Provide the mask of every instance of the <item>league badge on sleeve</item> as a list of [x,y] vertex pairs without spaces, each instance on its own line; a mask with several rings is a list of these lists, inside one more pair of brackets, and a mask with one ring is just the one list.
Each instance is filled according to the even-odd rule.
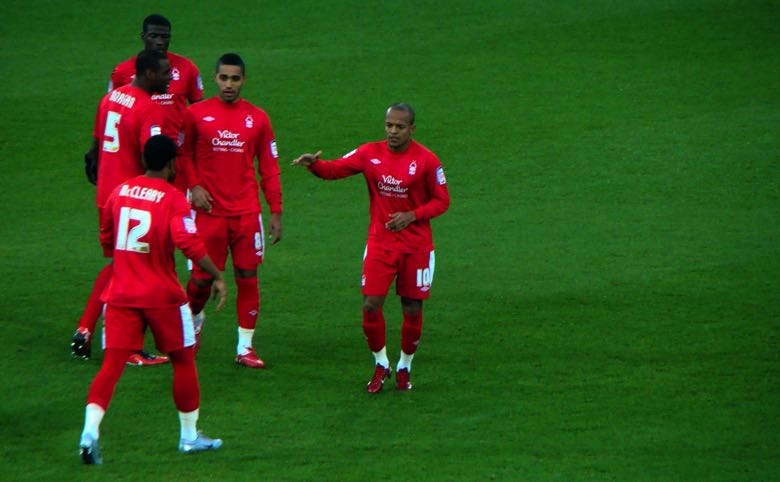
[[199,90],[202,92],[204,90],[203,85],[203,83],[201,75],[199,74],[196,79],[197,85],[198,90]]
[[197,230],[195,222],[191,217],[184,217],[183,220],[184,225],[186,232],[192,234],[197,233]]
[[444,172],[443,167],[438,167],[436,171],[436,179],[438,184],[441,185],[445,185],[446,183],[446,178]]
[[270,142],[270,148],[272,155],[274,158],[278,158],[278,152],[277,145],[275,139]]

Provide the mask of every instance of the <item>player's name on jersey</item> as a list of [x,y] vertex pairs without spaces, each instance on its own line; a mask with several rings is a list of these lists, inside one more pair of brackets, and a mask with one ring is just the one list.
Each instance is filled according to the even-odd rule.
[[128,108],[132,108],[136,100],[137,99],[133,96],[114,90],[109,97],[109,101],[117,103]]
[[150,201],[158,204],[165,194],[164,192],[149,188],[137,186],[130,187],[129,185],[123,185],[120,191],[119,196]]

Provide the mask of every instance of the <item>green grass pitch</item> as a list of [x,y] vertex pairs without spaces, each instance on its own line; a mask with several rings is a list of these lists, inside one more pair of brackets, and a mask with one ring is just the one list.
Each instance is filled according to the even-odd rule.
[[[250,2],[58,2],[6,0],[0,56],[0,259],[0,477],[4,480],[615,480],[777,480],[780,460],[780,6],[771,0],[416,1]],[[227,311],[209,314],[198,364],[202,388],[201,429],[226,441],[220,451],[184,457],[177,452],[178,423],[171,396],[171,368],[127,369],[101,429],[104,466],[82,467],[76,453],[87,389],[102,356],[85,363],[70,359],[68,343],[96,273],[103,264],[97,242],[94,188],[83,177],[82,156],[89,144],[95,108],[114,65],[140,50],[140,20],[156,10],[173,20],[172,50],[193,59],[204,73],[207,97],[216,94],[210,75],[218,55],[235,50],[245,57],[249,74],[243,96],[269,111],[281,153],[285,213],[283,242],[269,249],[261,271],[262,307],[256,345],[271,368],[254,372],[234,365],[234,287]],[[288,164],[298,154],[322,149],[332,159],[367,141],[381,139],[383,108],[395,101],[410,102],[418,111],[417,139],[435,151],[445,165],[452,201],[450,211],[433,223],[437,254],[436,276],[410,392],[364,393],[373,365],[360,328],[359,272],[367,225],[367,195],[361,178],[326,183]],[[394,362],[399,349],[400,307],[392,297],[387,303],[388,347]]]

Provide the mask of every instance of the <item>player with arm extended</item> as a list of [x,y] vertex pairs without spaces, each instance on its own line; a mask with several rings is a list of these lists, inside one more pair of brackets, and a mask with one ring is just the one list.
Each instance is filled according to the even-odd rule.
[[[93,142],[87,157],[97,159],[94,171],[87,169],[88,179],[97,185],[96,201],[99,219],[103,218],[105,204],[109,194],[119,184],[144,172],[142,161],[142,148],[148,138],[161,133],[164,120],[162,109],[151,99],[154,93],[165,92],[170,76],[170,65],[164,53],[157,51],[141,51],[136,58],[136,76],[132,83],[116,89],[104,96],[98,106],[93,134]],[[97,322],[103,308],[100,296],[111,278],[112,264],[108,263],[99,273],[71,343],[74,356],[86,359],[90,357],[92,340]],[[156,362],[167,362],[167,357],[157,357]],[[95,172],[95,177],[90,177],[90,172]]]
[[[253,368],[264,368],[264,363],[253,349],[253,339],[260,303],[257,268],[263,260],[265,244],[259,192],[260,187],[271,214],[268,224],[269,238],[274,245],[282,238],[282,195],[276,143],[269,116],[262,110],[240,97],[240,93],[246,78],[244,62],[238,54],[228,53],[217,60],[215,78],[219,95],[190,106],[185,117],[185,140],[181,150],[180,167],[191,193],[191,201],[196,213],[196,222],[209,252],[220,270],[224,270],[228,249],[232,256],[237,292],[238,339],[235,359],[238,364]],[[196,318],[196,326],[201,328],[203,320],[202,310],[208,298],[212,276],[195,266],[187,286],[188,299]],[[254,164],[255,157],[258,161],[259,187]]]
[[226,286],[222,275],[208,255],[198,233],[185,195],[169,183],[175,175],[176,144],[164,134],[150,137],[144,147],[145,174],[122,182],[111,192],[106,201],[100,229],[101,244],[107,256],[113,256],[113,274],[102,299],[106,302],[105,323],[105,354],[101,368],[90,386],[85,413],[85,422],[80,442],[80,453],[84,464],[98,464],[102,462],[98,441],[100,424],[112,398],[115,387],[123,372],[129,355],[143,346],[146,327],[151,328],[158,350],[169,354],[173,368],[173,395],[180,419],[180,452],[192,452],[220,448],[222,440],[205,437],[196,428],[199,413],[200,391],[193,349],[195,338],[192,316],[185,293],[179,283],[175,269],[174,250],[178,247],[202,269],[214,278],[214,297],[218,299],[217,310],[221,309],[226,300]]
[[367,387],[368,392],[376,393],[382,390],[385,379],[392,375],[386,352],[386,331],[383,307],[391,282],[396,281],[396,293],[400,296],[403,314],[400,358],[396,368],[396,388],[402,391],[411,389],[410,375],[411,363],[420,339],[423,319],[423,300],[428,299],[433,278],[435,259],[430,220],[444,213],[448,208],[450,200],[442,165],[435,154],[411,138],[415,128],[415,112],[409,104],[399,103],[390,106],[385,113],[385,141],[364,144],[338,160],[320,161],[321,151],[314,154],[303,154],[291,163],[306,166],[316,176],[329,180],[338,179],[362,173],[367,183],[370,201],[370,224],[362,271],[363,317],[362,326],[370,348],[375,358],[374,374]]

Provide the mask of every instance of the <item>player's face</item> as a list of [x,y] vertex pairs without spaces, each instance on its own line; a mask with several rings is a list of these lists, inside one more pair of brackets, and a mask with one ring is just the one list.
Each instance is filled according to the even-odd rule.
[[168,59],[161,59],[160,62],[160,68],[158,72],[154,74],[153,79],[153,92],[158,93],[166,93],[169,83],[171,79],[171,70],[170,63]]
[[393,151],[404,151],[408,146],[411,140],[415,128],[415,124],[410,124],[409,120],[410,114],[405,111],[391,109],[386,113],[385,124],[385,130],[388,147]]
[[237,101],[240,97],[240,92],[246,77],[242,74],[240,66],[228,65],[220,65],[215,77],[218,88],[218,94],[221,100],[227,103],[231,103]]
[[166,26],[148,25],[146,31],[141,33],[141,36],[144,43],[144,48],[147,50],[157,50],[167,52],[170,41],[170,28]]

